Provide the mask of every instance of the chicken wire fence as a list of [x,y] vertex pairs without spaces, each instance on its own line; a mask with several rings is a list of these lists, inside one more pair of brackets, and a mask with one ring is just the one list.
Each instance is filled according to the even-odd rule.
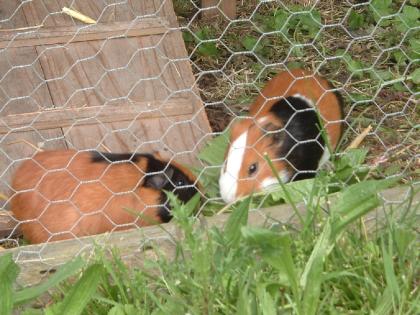
[[[418,150],[416,111],[419,82],[419,10],[414,1],[236,1],[236,15],[233,19],[224,8],[226,1],[219,1],[205,8],[195,0],[115,1],[15,1],[0,3],[0,70],[1,130],[0,145],[2,204],[5,211],[10,210],[10,202],[14,192],[11,183],[16,169],[25,161],[33,159],[38,152],[54,149],[72,149],[76,152],[67,165],[79,154],[94,151],[117,153],[130,152],[142,153],[159,152],[163,158],[195,167],[197,178],[209,189],[218,190],[208,183],[216,184],[221,164],[211,165],[211,157],[198,158],[211,139],[230,126],[231,121],[243,116],[267,80],[280,71],[301,67],[328,78],[344,98],[344,133],[340,150],[344,151],[351,141],[367,129],[368,133],[360,146],[368,149],[365,164],[370,167],[369,175],[376,178],[400,175],[406,183],[417,182]],[[80,187],[101,181],[102,176],[84,181],[67,171],[75,183],[74,190],[63,196],[44,197],[44,210],[30,220],[42,224],[42,214],[58,202],[70,202],[73,208],[79,207],[72,199]],[[2,234],[0,241],[4,248],[23,245],[17,233],[22,223],[15,219],[13,228]],[[213,203],[223,206],[218,194],[204,189],[199,214],[211,213]],[[45,260],[44,246],[33,251],[22,249],[15,259]],[[80,238],[71,232],[83,217],[90,214],[78,208],[79,217],[68,227],[71,237]],[[84,17],[65,14],[63,7],[80,12]],[[111,232],[123,227],[109,218]],[[63,170],[62,166],[46,172],[42,180],[48,180],[48,174]],[[48,242],[61,233],[44,228],[50,235]],[[110,195],[107,205],[111,202],[113,193],[105,187],[103,192]],[[145,209],[153,208],[153,204],[145,202]],[[101,212],[106,206],[102,205],[93,212]],[[210,149],[214,154],[219,148],[215,146]],[[350,169],[349,178],[357,171]],[[85,244],[80,240],[80,252]],[[29,189],[36,190],[39,184]]]

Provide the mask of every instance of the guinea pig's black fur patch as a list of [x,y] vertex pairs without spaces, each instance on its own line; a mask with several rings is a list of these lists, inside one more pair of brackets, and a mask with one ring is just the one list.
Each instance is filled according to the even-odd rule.
[[140,157],[144,155],[128,153],[108,153],[95,151],[91,151],[93,152],[90,152],[91,156],[91,161],[94,163],[107,162],[105,163],[122,162],[131,162],[135,163],[139,161]]
[[[145,183],[145,187],[158,188],[153,186],[152,182],[153,176],[167,176],[169,179],[165,181],[163,186],[161,188],[160,186],[161,194],[159,202],[162,204],[157,214],[161,219],[162,222],[168,222],[172,219],[171,208],[167,196],[163,190],[173,192],[178,198],[180,200],[185,203],[189,201],[197,192],[193,182],[179,169],[175,166],[171,164],[167,167],[167,163],[151,157],[148,162],[147,171],[148,175],[146,175]],[[158,175],[148,174],[151,173],[155,173],[160,172]]]
[[144,187],[160,190],[160,196],[156,203],[162,205],[159,209],[157,214],[160,218],[162,222],[169,222],[172,218],[170,206],[167,196],[163,190],[172,192],[184,203],[188,202],[197,192],[193,182],[177,167],[164,161],[157,159],[151,154],[111,153],[91,152],[91,159],[93,163],[111,163],[115,162],[128,163],[138,163],[142,157],[147,159],[147,166],[145,171],[146,175],[143,182]]
[[[323,148],[325,144],[324,140],[319,129],[319,120],[312,104],[310,104],[302,98],[291,96],[280,100],[273,105],[270,111],[282,121],[285,127],[283,144],[276,153],[278,157],[286,159],[292,167],[292,170],[303,171],[296,174],[292,180],[296,180],[314,177],[324,150]],[[303,142],[303,141],[313,140],[309,142]]]

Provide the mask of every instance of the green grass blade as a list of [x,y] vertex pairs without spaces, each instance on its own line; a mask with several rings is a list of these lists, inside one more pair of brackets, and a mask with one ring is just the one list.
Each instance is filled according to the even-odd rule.
[[93,298],[99,284],[104,273],[104,268],[99,264],[93,264],[84,271],[81,278],[77,282],[66,295],[59,308],[59,315],[78,315],[82,313],[85,307],[92,298]]
[[387,286],[384,291],[383,293],[378,300],[377,305],[375,309],[372,313],[372,314],[377,315],[386,315],[391,313],[393,304],[392,292],[391,287]]
[[43,314],[45,315],[41,309],[28,309],[24,311],[19,315],[43,315]]
[[382,238],[381,246],[383,258],[384,269],[386,282],[387,282],[387,286],[389,286],[392,293],[393,301],[395,301],[395,299],[398,303],[401,299],[401,297],[397,279],[394,268],[392,256],[392,241],[389,242],[389,251],[385,248],[385,244]]
[[285,185],[282,181],[279,175],[268,155],[266,154],[265,153],[264,158],[269,165],[271,169],[273,174],[275,175],[278,182],[282,188],[283,191],[287,202],[291,205],[302,226],[304,226],[304,220],[302,216],[298,210],[295,203],[291,197]]
[[49,277],[49,279],[42,283],[38,285],[18,291],[14,296],[14,300],[15,306],[29,301],[34,299],[38,297],[44,293],[51,288],[55,286],[75,273],[82,268],[84,264],[83,260],[79,256],[75,260],[71,261],[60,267],[56,273]]
[[327,222],[313,249],[311,254],[306,264],[300,280],[300,285],[303,290],[303,294],[302,303],[299,309],[301,310],[301,314],[307,315],[316,314],[316,313],[320,299],[321,286],[324,278],[322,277],[324,262],[326,258],[333,246],[331,235],[331,226],[330,222]]
[[0,315],[7,315],[11,314],[13,307],[13,284],[16,279],[19,272],[19,268],[13,260],[12,254],[8,254],[0,257]]
[[124,277],[122,277],[122,273],[124,273],[124,270],[116,270],[115,265],[116,264],[112,264],[110,260],[109,260],[104,257],[101,261],[102,264],[108,275],[112,280],[113,284],[118,288],[118,295],[123,304],[128,303],[128,298],[126,294],[125,286],[124,281]]
[[267,315],[275,315],[277,314],[276,305],[274,301],[269,292],[267,292],[266,287],[261,285],[259,285],[256,290],[257,298],[259,302],[258,304],[262,314]]
[[248,292],[248,287],[247,285],[243,287],[239,293],[239,296],[237,302],[237,309],[236,314],[239,315],[250,315],[252,314],[251,309],[251,301],[250,303],[251,298]]

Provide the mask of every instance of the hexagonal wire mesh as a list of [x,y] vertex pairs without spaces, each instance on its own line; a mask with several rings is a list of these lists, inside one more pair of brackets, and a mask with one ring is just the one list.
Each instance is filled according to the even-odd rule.
[[[416,139],[416,105],[419,85],[418,10],[407,0],[389,2],[374,1],[237,1],[237,17],[231,20],[223,11],[223,1],[203,10],[197,0],[121,1],[64,1],[66,5],[95,20],[99,24],[87,24],[62,12],[63,2],[34,0],[30,1],[8,1],[1,5],[0,61],[1,137],[0,143],[1,181],[4,208],[9,209],[14,192],[29,196],[18,201],[17,225],[2,236],[1,242],[4,247],[18,246],[22,240],[12,235],[25,223],[37,231],[31,236],[36,243],[75,237],[82,252],[84,244],[80,236],[150,224],[150,220],[167,221],[168,213],[162,210],[166,199],[161,189],[177,187],[176,174],[187,172],[174,161],[195,167],[197,180],[188,175],[181,178],[180,184],[188,188],[175,193],[186,201],[192,195],[181,194],[198,182],[202,184],[200,213],[213,213],[223,208],[216,186],[224,150],[220,140],[202,153],[203,148],[213,136],[217,136],[247,113],[248,107],[260,93],[267,80],[279,72],[299,68],[324,76],[344,98],[344,117],[337,117],[345,126],[339,153],[368,126],[372,127],[364,140],[364,147],[368,149],[366,164],[370,166],[369,176],[380,177],[403,175],[403,181],[415,182],[418,163],[418,143]],[[47,260],[42,247],[35,252],[22,250],[22,259]],[[360,169],[351,168],[339,181],[347,182],[360,175]],[[365,153],[361,150],[346,166],[359,167]],[[136,155],[158,151],[160,156]],[[263,197],[256,207],[262,207],[268,199]],[[19,165],[26,165],[19,173],[15,173]],[[315,143],[323,145],[319,134]],[[69,150],[50,153],[51,149]],[[115,155],[124,152],[134,152],[128,155]],[[281,159],[289,163],[286,153]],[[213,131],[209,128],[206,113]]]

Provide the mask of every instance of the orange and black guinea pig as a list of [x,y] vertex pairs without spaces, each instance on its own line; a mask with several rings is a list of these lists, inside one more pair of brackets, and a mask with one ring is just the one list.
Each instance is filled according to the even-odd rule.
[[183,202],[187,202],[198,192],[196,179],[186,168],[176,163],[163,160],[157,155],[147,154],[114,154],[92,151],[56,150],[37,153],[33,158],[23,162],[15,172],[12,182],[13,196],[11,200],[11,211],[21,223],[21,228],[24,238],[33,243],[38,243],[72,238],[166,222],[172,219],[170,206],[165,191],[171,191]]
[[315,176],[317,168],[329,159],[329,153],[321,131],[319,117],[321,117],[325,132],[331,148],[335,150],[342,133],[343,107],[341,97],[331,84],[327,80],[302,69],[281,72],[271,79],[251,106],[249,116],[242,118],[231,126],[230,144],[227,150],[219,181],[220,193],[226,203],[232,202],[242,196],[248,195],[254,191],[260,191],[278,183],[269,165],[264,158],[264,154],[268,155],[283,182],[309,178]]

